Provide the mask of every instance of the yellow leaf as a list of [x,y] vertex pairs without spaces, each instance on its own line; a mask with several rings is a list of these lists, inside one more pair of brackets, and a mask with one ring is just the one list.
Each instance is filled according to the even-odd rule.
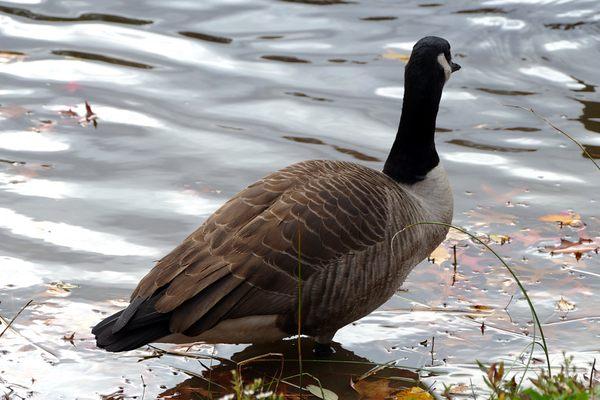
[[389,52],[383,54],[382,57],[386,59],[394,60],[398,60],[402,62],[407,63],[410,57],[410,55],[409,54],[405,54],[397,53],[393,51],[387,51]]
[[396,400],[434,400],[433,396],[428,392],[419,387],[413,387],[408,389],[405,389],[396,394],[395,397]]
[[575,306],[574,303],[570,302],[562,297],[561,298],[560,300],[556,302],[556,309],[562,312],[566,312],[574,310]]
[[510,237],[505,235],[494,234],[490,234],[489,236],[492,241],[499,244],[503,245],[510,242]]
[[429,259],[434,263],[438,265],[440,265],[445,261],[449,259],[450,259],[450,255],[447,249],[442,245],[440,245],[430,254]]

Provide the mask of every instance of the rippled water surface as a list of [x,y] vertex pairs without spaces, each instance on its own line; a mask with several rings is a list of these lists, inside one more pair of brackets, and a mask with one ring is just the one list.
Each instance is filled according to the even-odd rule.
[[[581,367],[598,355],[600,339],[600,258],[594,250],[600,242],[599,173],[578,147],[529,112],[506,105],[531,107],[582,142],[592,157],[600,157],[600,100],[598,96],[600,48],[600,8],[597,0],[559,1],[546,0],[430,1],[375,1],[261,0],[91,1],[0,0],[0,315],[10,320],[29,299],[35,300],[0,339],[0,388],[33,398],[96,399],[112,393],[149,398],[173,395],[189,377],[182,369],[201,374],[207,370],[196,360],[168,357],[137,362],[147,350],[117,355],[96,350],[89,330],[98,320],[124,306],[130,291],[155,261],[172,248],[232,194],[267,173],[299,160],[319,158],[350,160],[380,169],[397,127],[402,98],[404,63],[415,40],[430,33],[448,38],[463,69],[447,83],[438,118],[438,149],[455,191],[455,222],[482,236],[514,266],[537,306],[555,363],[564,349],[574,353]],[[398,294],[373,314],[338,332],[336,360],[380,363],[396,360],[399,366],[428,369],[427,384],[480,382],[475,361],[513,360],[530,344],[533,328],[527,305],[512,279],[495,258],[460,235],[453,235],[433,257],[416,268]],[[342,398],[352,398],[349,377],[365,370],[317,365],[313,370]],[[237,346],[202,347],[202,351],[238,361],[271,351],[296,354],[291,342],[269,348]],[[561,240],[582,241],[578,251],[550,252],[544,246],[560,246]],[[98,117],[96,129],[86,118],[85,100]],[[452,245],[456,245],[458,267],[453,267]]]

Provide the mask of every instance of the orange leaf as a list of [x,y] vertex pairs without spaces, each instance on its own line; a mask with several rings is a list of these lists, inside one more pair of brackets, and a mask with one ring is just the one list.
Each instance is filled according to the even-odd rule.
[[581,216],[577,213],[571,212],[565,212],[567,213],[552,214],[546,215],[539,218],[540,221],[545,222],[550,222],[559,223],[575,227],[579,227],[583,225],[581,220]]

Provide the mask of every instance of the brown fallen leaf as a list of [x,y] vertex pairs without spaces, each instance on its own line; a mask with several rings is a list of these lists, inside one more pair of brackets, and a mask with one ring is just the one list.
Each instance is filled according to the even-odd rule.
[[90,105],[88,101],[87,100],[85,101],[86,113],[85,118],[81,118],[80,123],[86,122],[84,123],[87,123],[92,122],[95,129],[96,127],[97,129],[97,116],[92,110]]
[[74,111],[70,108],[67,109],[69,110],[61,110],[60,109],[59,114],[65,117],[68,117],[75,118],[80,116]]
[[563,312],[567,312],[571,311],[575,309],[575,304],[565,299],[561,296],[560,300],[556,302],[556,309],[559,311]]
[[390,381],[387,379],[378,379],[376,380],[360,380],[356,382],[351,381],[350,386],[360,395],[360,399],[369,400],[383,400],[387,399],[398,390],[390,386]]
[[394,396],[394,400],[433,400],[434,398],[430,393],[419,387],[413,387],[411,388],[402,390]]
[[71,345],[75,346],[74,340],[75,336],[75,332],[74,332],[69,335],[67,335],[65,334],[62,339],[69,342]]
[[546,246],[540,251],[552,254],[553,255],[560,254],[573,254],[576,258],[577,262],[585,253],[592,252],[598,253],[600,250],[600,237],[592,238],[581,238],[576,242],[561,238],[560,244],[555,246]]

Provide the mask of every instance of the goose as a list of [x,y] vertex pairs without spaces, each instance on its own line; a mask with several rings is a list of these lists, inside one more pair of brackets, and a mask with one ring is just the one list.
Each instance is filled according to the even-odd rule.
[[423,221],[452,222],[453,198],[448,179],[439,159],[434,140],[437,113],[444,85],[460,66],[452,61],[449,43],[443,38],[428,36],[416,41],[405,69],[405,86],[401,118],[396,137],[382,171],[347,161],[313,160],[296,163],[268,175],[239,192],[216,211],[195,231],[156,264],[134,290],[128,307],[104,319],[93,328],[97,346],[112,352],[132,350],[152,342],[187,343],[199,341],[207,343],[269,343],[299,334],[313,338],[317,354],[328,354],[335,331],[377,309],[396,292],[412,269],[429,255],[446,237],[449,228],[442,225],[417,225],[397,235],[406,226]]

